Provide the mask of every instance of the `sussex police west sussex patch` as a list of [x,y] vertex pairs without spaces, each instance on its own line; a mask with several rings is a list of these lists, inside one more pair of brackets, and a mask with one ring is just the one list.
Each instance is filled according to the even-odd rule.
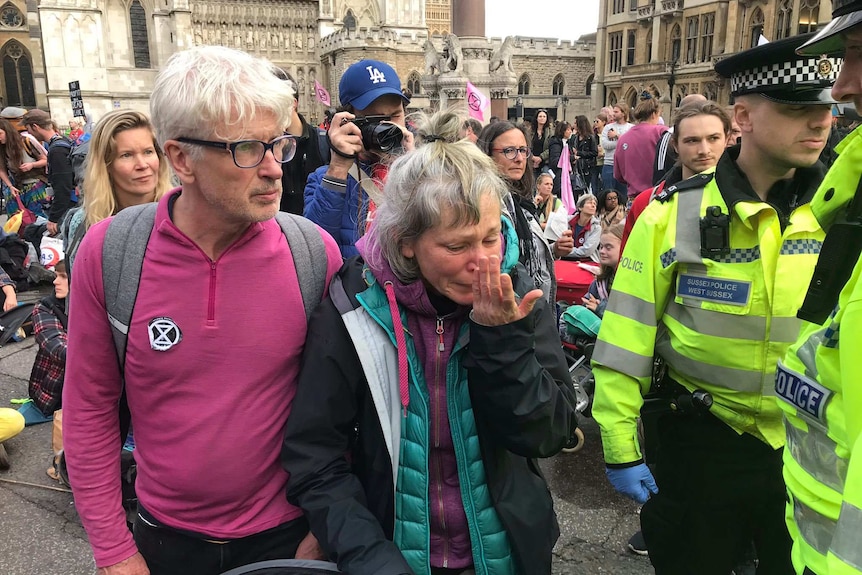
[[794,406],[800,411],[813,417],[825,425],[825,410],[833,392],[816,381],[806,377],[786,367],[779,360],[776,372],[775,389],[777,396]]
[[677,292],[678,296],[712,302],[738,306],[743,306],[748,303],[751,290],[751,282],[722,278],[688,274],[680,274]]

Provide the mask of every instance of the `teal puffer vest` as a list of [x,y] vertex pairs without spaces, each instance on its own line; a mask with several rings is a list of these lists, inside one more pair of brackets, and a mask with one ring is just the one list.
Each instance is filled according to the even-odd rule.
[[[458,467],[462,500],[468,521],[476,575],[516,575],[517,571],[507,534],[497,514],[488,488],[467,381],[467,372],[461,361],[468,338],[468,325],[466,321],[462,326],[446,370],[448,411]],[[402,427],[396,497],[395,543],[417,575],[430,574],[429,561],[430,554],[429,531],[430,527],[428,491],[429,399],[422,366],[418,359],[410,332],[405,333],[410,371],[410,401]],[[369,273],[365,277],[372,283],[367,290],[357,295],[357,299],[376,322],[386,331],[391,343],[395,345],[392,319],[384,290]],[[402,324],[407,325],[406,313],[401,308]]]

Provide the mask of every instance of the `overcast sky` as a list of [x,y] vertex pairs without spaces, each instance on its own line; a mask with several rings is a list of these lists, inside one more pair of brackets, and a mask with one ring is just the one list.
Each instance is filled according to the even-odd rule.
[[518,35],[523,36],[555,37],[566,40],[574,40],[582,35],[595,32],[598,24],[599,0],[486,0],[486,35],[490,37],[501,37]]

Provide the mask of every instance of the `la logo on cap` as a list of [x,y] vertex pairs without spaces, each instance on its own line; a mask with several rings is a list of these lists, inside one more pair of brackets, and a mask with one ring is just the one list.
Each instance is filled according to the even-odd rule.
[[384,74],[377,68],[373,66],[367,66],[366,69],[370,75],[370,79],[374,84],[381,83],[386,83],[386,79]]

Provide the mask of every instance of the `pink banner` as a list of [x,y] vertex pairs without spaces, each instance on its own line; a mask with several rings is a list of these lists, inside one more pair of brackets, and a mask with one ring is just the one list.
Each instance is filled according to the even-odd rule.
[[466,85],[466,96],[469,113],[470,116],[482,122],[485,122],[484,114],[484,110],[489,106],[489,99],[471,83],[468,81]]
[[328,107],[332,106],[331,105],[331,99],[329,94],[327,90],[315,79],[314,87],[316,99]]

